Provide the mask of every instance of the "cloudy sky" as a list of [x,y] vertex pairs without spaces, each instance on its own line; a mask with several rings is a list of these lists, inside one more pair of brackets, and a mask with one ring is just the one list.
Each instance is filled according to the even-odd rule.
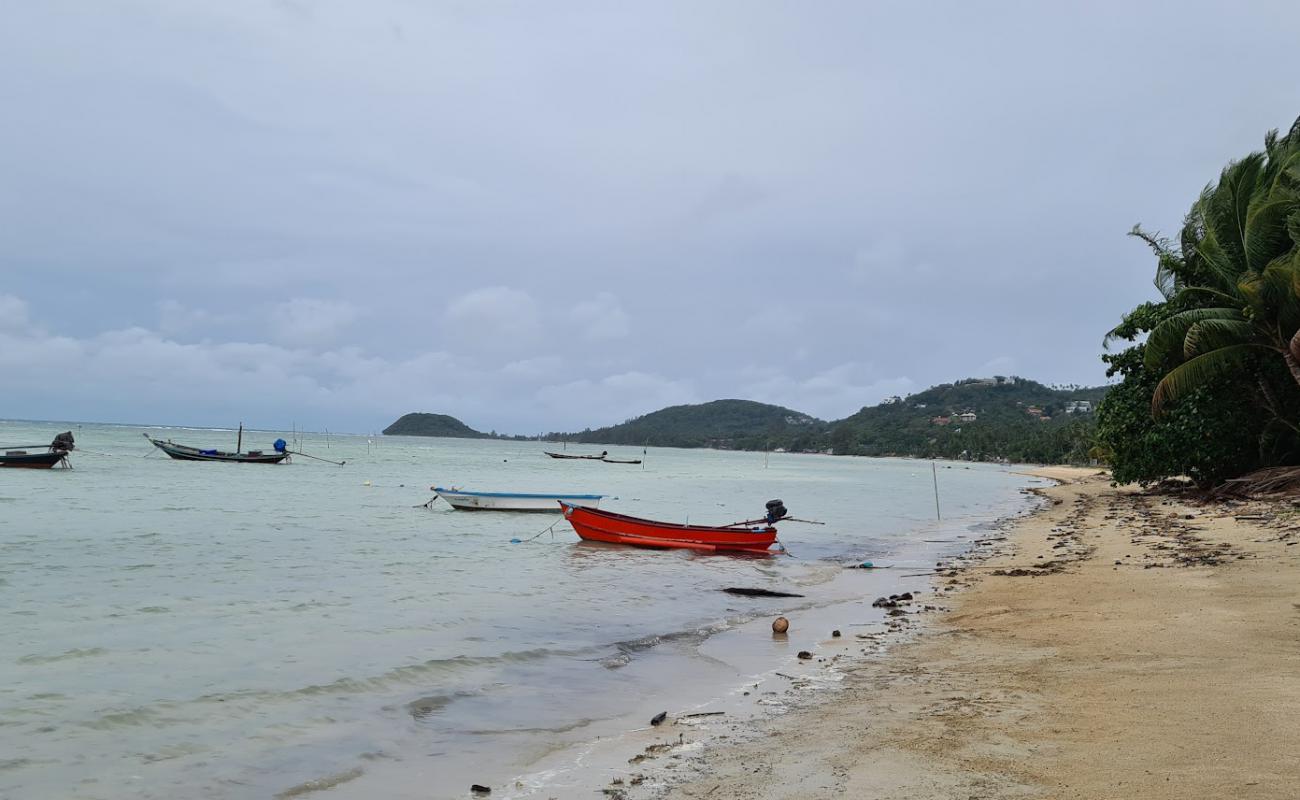
[[323,428],[374,431],[405,411],[448,412],[485,431],[532,432],[608,424],[669,404],[742,396],[837,419],[885,397],[970,375],[1017,374],[1052,383],[1101,383],[1101,336],[1126,308],[1152,296],[1150,255],[1125,233],[1135,222],[1172,232],[1196,193],[1221,167],[1300,115],[1294,48],[1300,8],[1295,2],[843,2],[418,2],[414,0],[0,0],[0,417]]

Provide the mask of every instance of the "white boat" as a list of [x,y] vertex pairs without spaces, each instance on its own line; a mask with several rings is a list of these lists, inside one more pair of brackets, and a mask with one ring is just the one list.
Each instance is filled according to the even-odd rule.
[[596,508],[604,496],[587,494],[525,493],[497,492],[476,492],[438,487],[431,487],[437,496],[448,502],[454,508],[460,510],[486,510],[520,512],[546,512],[559,514],[561,510],[560,503]]

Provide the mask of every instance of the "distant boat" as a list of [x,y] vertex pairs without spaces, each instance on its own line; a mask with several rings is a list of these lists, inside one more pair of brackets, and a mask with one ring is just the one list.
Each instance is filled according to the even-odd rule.
[[547,456],[558,459],[594,460],[603,460],[607,454],[607,451],[603,451],[599,454],[576,455],[574,454],[560,453],[549,451],[544,451]]
[[637,465],[642,463],[642,459],[616,459],[605,457],[605,458],[600,459],[606,463],[617,464],[626,464]]
[[[566,503],[562,503],[564,516],[570,522],[578,536],[584,540],[629,545],[648,548],[680,548],[707,552],[726,551],[769,553],[776,542],[777,531],[773,523],[786,515],[784,507],[769,506],[769,514],[767,519],[719,527],[683,525],[654,521]],[[775,507],[780,513],[773,513]]]
[[490,492],[478,492],[432,487],[432,491],[456,509],[470,511],[488,510],[497,511],[559,513],[561,503],[577,506],[596,508],[604,495],[580,494]]
[[[65,468],[71,468],[66,459],[69,452],[76,448],[71,432],[65,432],[57,435],[49,446],[35,445],[11,446],[0,453],[0,467],[14,468],[49,469],[60,464]],[[29,453],[26,448],[45,448],[46,452]]]
[[287,445],[283,439],[277,439],[274,445],[274,452],[268,453],[258,450],[242,452],[242,423],[239,428],[236,452],[229,452],[212,449],[201,449],[152,438],[147,434],[142,434],[155,446],[172,458],[177,460],[240,463],[278,464],[290,456]]

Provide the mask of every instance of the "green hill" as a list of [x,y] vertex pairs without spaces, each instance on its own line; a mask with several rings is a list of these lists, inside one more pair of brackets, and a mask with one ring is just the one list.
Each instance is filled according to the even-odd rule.
[[[858,413],[832,424],[827,438],[836,454],[895,455],[1031,462],[1086,461],[1091,443],[1094,411],[1107,387],[1059,389],[1021,378],[970,379],[936,386],[905,398],[862,409]],[[1080,400],[1092,408],[1075,406],[1073,414],[1067,410]]]
[[573,434],[550,434],[552,439],[591,443],[683,447],[713,447],[721,449],[769,449],[777,447],[814,449],[827,430],[825,422],[790,409],[747,400],[727,399],[702,404],[673,406],[638,417],[621,424]]
[[[747,400],[729,399],[700,404],[671,406],[616,425],[574,433],[548,433],[547,440],[636,446],[701,447],[746,450],[779,450],[877,456],[887,455],[1046,463],[1087,462],[1094,428],[1093,413],[1107,387],[1052,388],[1028,379],[999,377],[941,384],[904,398],[892,398],[839,421],[827,422],[787,408]],[[447,414],[408,413],[384,430],[384,434],[470,438],[508,438],[474,430]]]
[[443,414],[421,413],[407,413],[382,431],[384,435],[400,435],[463,438],[493,438],[492,434],[483,433],[472,429],[456,418]]

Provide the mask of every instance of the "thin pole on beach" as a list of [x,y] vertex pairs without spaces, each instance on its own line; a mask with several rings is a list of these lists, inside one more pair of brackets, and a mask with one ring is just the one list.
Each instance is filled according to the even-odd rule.
[[937,467],[932,460],[932,475],[934,487],[934,491],[936,514],[936,519],[941,520],[940,506],[939,501],[939,495],[937,483]]

